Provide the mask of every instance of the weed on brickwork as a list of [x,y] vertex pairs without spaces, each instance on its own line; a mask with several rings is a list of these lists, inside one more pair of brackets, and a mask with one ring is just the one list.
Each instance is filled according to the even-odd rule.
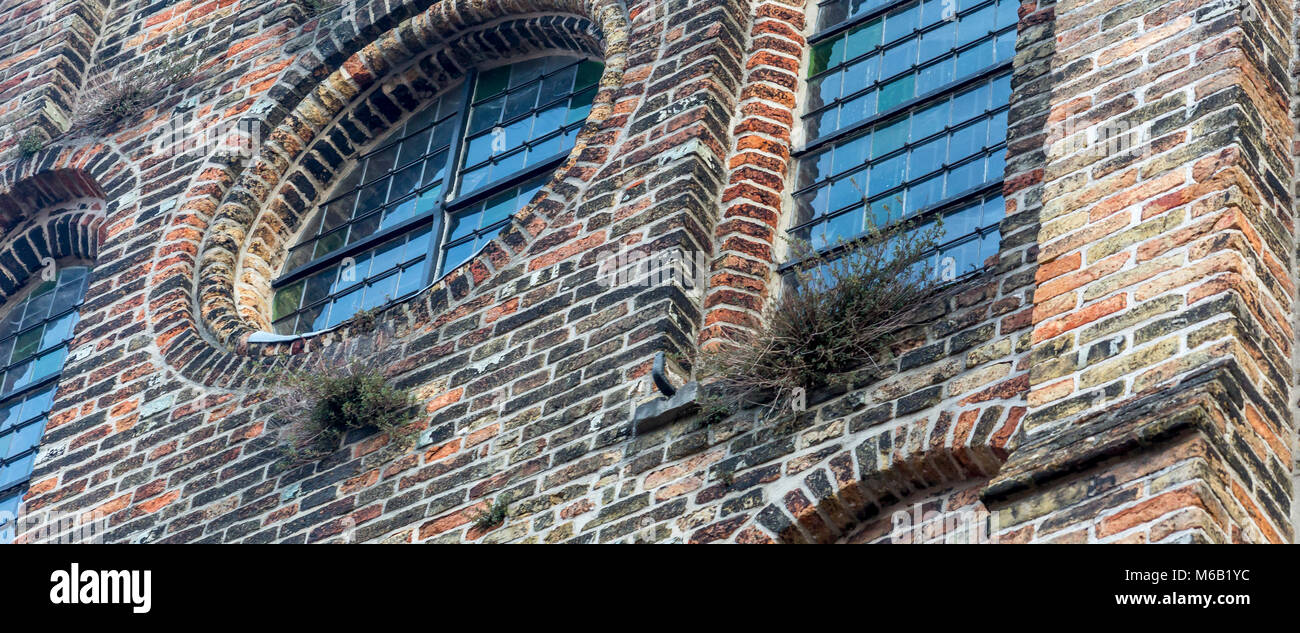
[[941,225],[922,230],[903,222],[882,228],[870,227],[864,237],[817,254],[804,243],[792,246],[800,266],[787,278],[785,291],[764,316],[760,325],[699,353],[696,371],[705,386],[700,407],[715,421],[742,409],[761,406],[773,409],[792,396],[850,382],[859,372],[877,370],[888,358],[895,333],[917,322],[922,308],[942,282],[921,259],[934,250],[942,233]]
[[45,148],[46,141],[42,136],[33,131],[23,136],[18,145],[18,149],[21,157],[26,158],[33,156]]
[[337,7],[341,4],[341,0],[292,0],[292,3],[300,7],[308,18],[316,17]]
[[504,522],[508,514],[508,502],[502,498],[498,498],[488,510],[478,513],[474,520],[474,526],[480,530],[485,531],[500,525]]
[[358,332],[370,332],[374,330],[378,324],[378,316],[381,311],[379,307],[360,310],[348,320],[347,325]]
[[418,431],[411,423],[415,417],[415,401],[410,391],[392,386],[378,370],[360,363],[354,363],[344,367],[321,371],[282,372],[273,376],[276,387],[275,403],[278,416],[288,422],[281,435],[281,446],[292,461],[308,461],[321,458],[337,450],[348,431],[372,429],[388,436],[394,452],[408,449],[414,444]]
[[114,72],[96,79],[79,97],[73,110],[72,128],[79,131],[104,133],[115,130],[119,124],[158,104],[174,86],[193,77],[198,64],[197,54],[184,58],[174,57],[140,68]]

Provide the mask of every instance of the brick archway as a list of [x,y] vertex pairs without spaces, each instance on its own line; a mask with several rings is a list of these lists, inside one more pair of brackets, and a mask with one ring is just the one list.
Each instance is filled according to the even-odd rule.
[[46,206],[8,232],[0,247],[0,305],[22,292],[30,280],[39,274],[48,262],[66,259],[74,259],[95,262],[104,237],[105,205],[103,200],[91,196]]

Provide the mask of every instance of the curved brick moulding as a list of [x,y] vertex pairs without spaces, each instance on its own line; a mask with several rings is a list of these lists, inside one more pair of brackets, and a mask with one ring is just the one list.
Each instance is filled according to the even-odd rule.
[[[316,17],[287,2],[127,2],[107,12],[85,1],[61,15],[79,29],[47,53],[77,72],[30,75],[24,52],[0,67],[0,84],[55,113],[70,112],[67,83],[106,78],[147,53],[202,53],[199,70],[126,125],[103,135],[59,135],[59,116],[27,117],[0,132],[0,150],[18,145],[13,130],[48,129],[54,139],[33,155],[0,161],[0,295],[20,293],[45,257],[93,261],[89,289],[26,499],[25,512],[103,517],[111,542],[870,542],[961,538],[931,523],[905,536],[892,532],[895,513],[991,512],[999,542],[1291,541],[1294,464],[1292,184],[1293,6],[1252,0],[1260,21],[1211,0],[1170,4],[1120,0],[1021,2],[1013,71],[999,252],[980,270],[925,306],[926,321],[899,334],[892,361],[850,387],[808,394],[807,410],[759,416],[747,411],[710,424],[687,408],[661,427],[637,433],[637,407],[658,397],[648,378],[657,352],[688,354],[762,320],[782,258],[814,8],[802,2],[706,0],[351,1]],[[556,50],[598,57],[606,63],[597,98],[570,158],[502,235],[448,276],[374,319],[288,340],[252,336],[267,329],[270,288],[298,227],[351,157],[473,67]],[[356,432],[323,460],[294,464],[283,459],[262,368],[358,360],[373,362],[420,402],[418,447],[392,455],[382,435]],[[604,284],[596,272],[610,256],[675,251],[703,254],[712,265],[707,286]],[[250,159],[158,145],[172,125],[187,120],[252,129],[263,142]],[[1115,153],[1071,144],[1113,121],[1141,131],[1139,146]],[[507,520],[484,530],[473,519],[496,502],[508,502]]]

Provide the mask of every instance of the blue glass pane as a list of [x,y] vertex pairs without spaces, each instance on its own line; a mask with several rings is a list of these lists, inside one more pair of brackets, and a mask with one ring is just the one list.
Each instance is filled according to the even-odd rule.
[[[816,139],[881,112],[886,113],[918,97],[934,93],[963,78],[974,75],[1013,57],[1019,0],[999,0],[979,6],[955,6],[948,0],[929,0],[909,4],[818,42],[815,35],[807,71],[809,97],[803,120],[809,139]],[[818,7],[820,29],[862,14],[864,3],[845,0]]]
[[[62,268],[55,280],[42,283],[24,299],[8,307],[7,319],[21,320],[28,328],[19,333],[9,332],[0,341],[0,349],[18,349],[21,338],[26,360],[4,368],[3,391],[0,395],[0,524],[5,521],[5,510],[12,512],[29,478],[45,425],[45,417],[53,403],[57,376],[67,355],[67,346],[78,319],[77,308],[82,300],[89,281],[86,267]],[[39,389],[31,389],[38,383],[45,385]],[[0,542],[8,537],[0,535]]]
[[492,96],[471,106],[469,132],[461,162],[460,195],[474,192],[486,185],[509,177],[529,164],[558,154],[568,147],[565,137],[566,132],[573,131],[586,118],[596,91],[593,78],[602,67],[591,62],[561,58],[544,58],[515,64],[480,75],[479,84],[485,81],[500,82],[499,75],[508,76],[508,89],[476,87],[475,93]]

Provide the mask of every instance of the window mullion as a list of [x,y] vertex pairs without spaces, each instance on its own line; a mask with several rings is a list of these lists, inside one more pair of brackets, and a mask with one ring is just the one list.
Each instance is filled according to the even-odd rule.
[[449,201],[454,200],[460,188],[460,163],[465,143],[474,90],[477,80],[478,72],[472,68],[467,74],[458,111],[453,140],[449,150],[446,176],[444,182],[448,184],[439,198],[430,237],[431,246],[429,256],[433,259],[426,268],[426,284],[441,277],[444,236],[448,223],[446,219]]

